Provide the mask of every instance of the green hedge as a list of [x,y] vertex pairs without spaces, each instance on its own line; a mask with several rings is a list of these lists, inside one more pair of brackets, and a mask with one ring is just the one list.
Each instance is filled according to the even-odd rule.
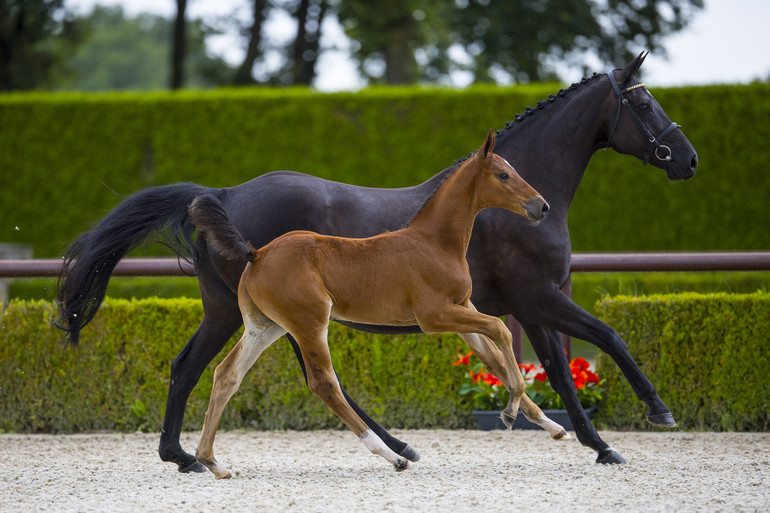
[[[0,432],[76,432],[103,429],[125,431],[160,430],[165,404],[170,363],[197,326],[202,313],[198,299],[155,299],[129,300],[108,298],[94,322],[83,331],[81,345],[74,349],[60,345],[61,333],[49,326],[56,306],[44,301],[12,301],[0,316]],[[608,298],[596,305],[605,320],[615,326],[684,429],[734,430],[768,430],[770,405],[770,356],[766,350],[770,328],[770,292],[751,294],[688,294]],[[392,336],[363,334],[332,323],[329,339],[334,364],[349,392],[373,417],[392,428],[474,428],[470,404],[457,393],[463,375],[451,364],[465,347],[458,336]],[[336,417],[307,388],[291,347],[283,338],[265,351],[227,407],[221,426],[226,429],[250,427],[260,429],[305,429],[342,427]],[[596,415],[597,425],[614,429],[646,428],[644,417],[646,406],[637,400],[614,364],[605,355],[598,359],[597,370],[608,382],[607,394]],[[184,429],[199,430],[209,399],[213,369],[237,340],[237,335],[204,373],[189,400]]]
[[[476,148],[489,127],[501,128],[514,115],[560,89],[557,84],[540,84],[510,88],[478,87],[463,91],[417,88],[377,88],[356,93],[323,94],[303,89],[267,89],[251,88],[205,92],[82,94],[0,94],[0,242],[33,244],[36,257],[59,257],[69,243],[131,192],[149,186],[188,181],[215,187],[237,185],[269,170],[292,169],[356,184],[383,187],[406,186],[421,182]],[[700,165],[695,179],[670,184],[662,171],[611,151],[595,154],[569,212],[574,251],[770,249],[770,232],[762,226],[768,189],[764,168],[770,157],[770,126],[765,121],[770,115],[770,84],[654,89],[655,96],[699,151]]]
[[[597,306],[604,321],[614,327],[627,342],[632,355],[652,382],[682,428],[708,430],[744,430],[767,431],[770,427],[770,355],[768,348],[770,329],[770,292],[760,292],[752,294],[686,294],[633,297],[624,296],[604,299]],[[616,365],[605,355],[597,363],[598,372],[608,381],[608,392],[597,414],[597,421],[611,428],[633,429],[647,427],[644,417],[646,405],[637,400]]]
[[[60,344],[62,333],[49,326],[56,308],[49,302],[12,301],[0,317],[0,431],[39,432],[74,432],[105,429],[127,431],[141,430],[160,431],[164,411],[170,363],[195,330],[203,312],[199,301],[190,299],[164,300],[155,299],[129,300],[108,298],[93,322],[83,332],[80,346],[71,349]],[[329,338],[333,361],[348,391],[372,416],[386,425],[401,428],[462,428],[474,426],[469,407],[456,392],[461,377],[452,364],[463,343],[457,336],[385,336],[367,335],[332,324]],[[227,429],[250,427],[261,429],[311,429],[343,426],[325,405],[309,392],[290,345],[283,338],[265,351],[227,407],[221,426]],[[199,430],[209,401],[214,363],[208,367],[189,399],[184,429]],[[235,341],[235,337],[214,362],[219,363]]]

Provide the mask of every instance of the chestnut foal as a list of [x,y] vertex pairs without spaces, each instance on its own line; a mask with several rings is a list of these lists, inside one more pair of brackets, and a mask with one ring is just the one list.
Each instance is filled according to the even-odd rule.
[[533,223],[545,218],[549,204],[521,178],[506,160],[492,153],[496,134],[490,130],[482,147],[445,180],[405,228],[365,239],[350,239],[300,231],[285,234],[257,251],[234,229],[219,202],[203,194],[194,200],[189,209],[191,218],[211,246],[228,258],[248,261],[239,284],[238,299],[245,326],[243,337],[215,370],[212,392],[196,454],[198,461],[210,469],[217,478],[229,478],[231,473],[214,459],[213,442],[224,407],[262,351],[288,331],[298,341],[307,371],[308,385],[362,441],[371,452],[389,460],[398,471],[409,467],[410,461],[396,454],[365,424],[345,400],[333,368],[326,339],[330,319],[389,326],[419,325],[425,333],[460,333],[493,374],[500,377],[509,392],[509,401],[501,416],[510,429],[520,405],[527,418],[545,428],[556,440],[569,436],[563,428],[549,419],[524,393],[525,385],[513,352],[510,332],[499,318],[480,313],[470,304],[471,278],[465,256],[476,214],[486,207],[502,207],[528,218]]

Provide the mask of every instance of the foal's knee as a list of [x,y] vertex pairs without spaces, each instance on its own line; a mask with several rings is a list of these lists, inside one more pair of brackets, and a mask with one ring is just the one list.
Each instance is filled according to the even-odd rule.
[[503,321],[496,317],[494,321],[495,335],[495,341],[499,344],[503,344],[507,347],[511,346],[512,342],[512,336],[509,330]]

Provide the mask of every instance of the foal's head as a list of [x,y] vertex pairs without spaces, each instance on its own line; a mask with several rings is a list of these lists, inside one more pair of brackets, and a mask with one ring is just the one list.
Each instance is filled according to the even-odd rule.
[[495,145],[495,130],[490,130],[483,145],[468,162],[468,165],[476,166],[480,174],[479,201],[483,207],[501,207],[524,216],[532,222],[540,221],[545,217],[549,209],[549,205],[515,170],[504,158],[491,152]]

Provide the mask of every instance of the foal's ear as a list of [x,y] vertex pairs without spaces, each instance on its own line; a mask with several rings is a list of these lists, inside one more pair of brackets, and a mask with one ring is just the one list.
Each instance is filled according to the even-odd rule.
[[626,84],[631,78],[633,78],[640,68],[649,52],[641,52],[638,56],[625,66],[616,76],[619,85],[622,86]]
[[490,129],[487,134],[486,139],[479,151],[481,153],[482,157],[486,158],[490,152],[491,153],[494,148],[495,144],[495,135],[496,133],[494,129]]

